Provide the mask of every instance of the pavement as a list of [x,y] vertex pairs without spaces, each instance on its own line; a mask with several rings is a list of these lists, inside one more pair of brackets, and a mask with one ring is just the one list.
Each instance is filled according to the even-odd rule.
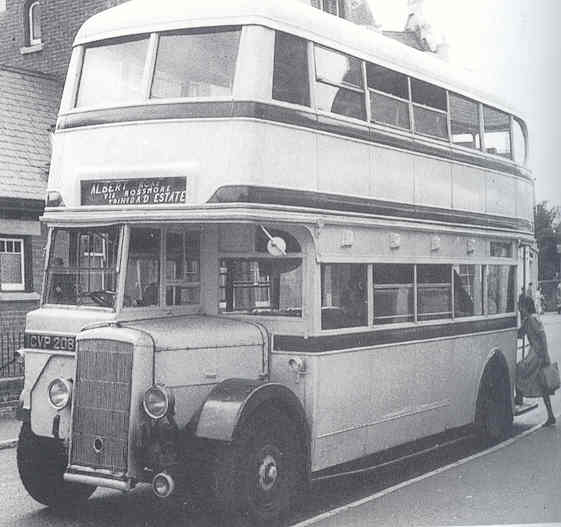
[[10,415],[0,415],[0,450],[7,448],[15,447],[17,443],[17,439],[21,425],[21,422],[17,421],[15,418]]

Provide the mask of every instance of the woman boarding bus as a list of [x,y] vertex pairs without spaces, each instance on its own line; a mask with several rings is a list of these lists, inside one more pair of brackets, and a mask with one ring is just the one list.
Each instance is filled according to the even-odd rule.
[[471,424],[494,442],[509,434],[513,414],[512,387],[516,345],[516,305],[519,247],[532,244],[532,180],[525,166],[525,125],[512,111],[433,58],[306,5],[288,2],[212,0],[199,5],[172,0],[156,4],[134,0],[91,18],[77,34],[56,129],[45,216],[49,237],[42,305],[27,317],[25,356],[26,379],[19,415],[23,421],[17,463],[26,489],[37,501],[54,507],[87,498],[97,486],[128,490],[146,481],[161,498],[203,491],[225,510],[244,510],[258,523],[275,520],[287,511],[309,481],[328,468],[426,436]]

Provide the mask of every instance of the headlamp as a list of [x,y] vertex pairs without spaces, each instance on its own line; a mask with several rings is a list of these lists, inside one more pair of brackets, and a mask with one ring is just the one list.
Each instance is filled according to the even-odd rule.
[[171,411],[173,411],[174,403],[174,398],[173,394],[169,389],[162,385],[157,384],[148,389],[145,393],[143,399],[143,407],[146,414],[152,419],[157,420],[164,418]]
[[48,398],[51,405],[57,410],[61,410],[67,406],[71,400],[72,390],[72,381],[61,378],[56,378],[49,384],[48,391]]

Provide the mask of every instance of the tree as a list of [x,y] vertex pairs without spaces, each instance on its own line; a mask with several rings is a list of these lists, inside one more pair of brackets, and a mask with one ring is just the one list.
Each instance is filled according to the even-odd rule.
[[556,275],[560,270],[560,256],[557,250],[557,245],[561,243],[561,212],[558,206],[549,206],[548,201],[542,201],[536,205],[534,217],[535,225],[535,236],[537,241],[539,253],[539,280],[549,280],[554,279]]

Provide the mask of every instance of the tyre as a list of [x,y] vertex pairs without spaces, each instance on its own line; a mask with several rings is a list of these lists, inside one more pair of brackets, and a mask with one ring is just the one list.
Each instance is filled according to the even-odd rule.
[[511,401],[510,386],[507,373],[504,367],[499,364],[497,359],[493,359],[486,367],[482,378],[477,400],[477,406],[475,423],[479,436],[489,444],[494,444],[510,436],[512,430],[513,416]]
[[294,423],[283,412],[270,407],[265,411],[260,411],[249,418],[239,436],[230,448],[226,447],[218,457],[213,476],[213,485],[220,509],[232,519],[232,515],[244,515],[254,525],[274,525],[279,523],[288,513],[292,505],[296,503],[305,486],[306,464],[299,433]]
[[30,423],[23,423],[20,433],[17,449],[17,465],[19,474],[23,484],[28,493],[38,502],[53,508],[68,508],[79,502],[87,500],[97,487],[80,484],[65,482],[63,476],[67,463],[67,453],[61,441],[50,438],[37,436],[31,431]]

